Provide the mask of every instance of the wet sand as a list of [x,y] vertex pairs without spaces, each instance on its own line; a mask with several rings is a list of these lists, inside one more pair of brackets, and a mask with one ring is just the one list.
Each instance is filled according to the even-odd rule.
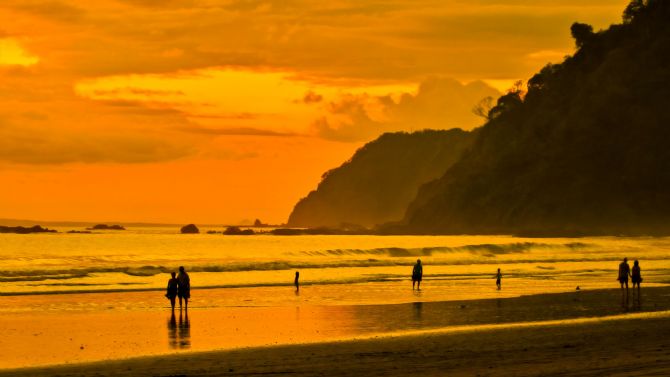
[[[635,305],[632,295],[628,306],[621,306],[619,289],[587,291],[496,299],[387,305],[368,305],[284,308],[230,308],[219,310],[191,310],[188,328],[179,316],[173,321],[166,312],[86,313],[55,315],[2,315],[7,330],[0,340],[5,368],[27,365],[77,363],[69,366],[59,365],[37,369],[2,369],[0,375],[26,376],[75,375],[204,375],[299,374],[405,375],[417,370],[429,375],[442,373],[527,375],[567,373],[572,374],[613,374],[623,364],[623,375],[632,375],[636,367],[646,371],[664,370],[670,359],[670,316],[670,286],[644,289],[641,306]],[[39,322],[44,333],[26,333],[25,328],[35,329]],[[11,358],[22,358],[23,362],[11,364]],[[90,360],[118,359],[90,363]],[[25,324],[23,332],[17,319]]]
[[[143,309],[91,309],[85,302],[97,299],[97,295],[71,295],[61,298],[71,300],[70,310],[24,311],[0,314],[0,320],[3,324],[3,335],[0,339],[0,369],[41,366],[123,359],[140,356],[154,356],[252,347],[326,342],[421,330],[470,328],[483,326],[609,316],[635,312],[670,310],[670,287],[650,287],[643,290],[642,304],[638,306],[632,298],[626,308],[621,306],[619,289],[587,290],[576,292],[490,299],[377,305],[304,305],[273,307],[239,307],[191,308],[188,314],[177,312],[175,317],[171,318],[169,309],[147,307]],[[29,309],[47,304],[52,297],[25,297],[30,300]],[[138,292],[124,298],[140,302],[151,297],[149,293]],[[78,301],[83,308],[76,310],[74,306]],[[222,290],[219,294],[229,294],[229,290]],[[416,295],[415,300],[426,296]]]
[[328,375],[403,376],[411,374],[428,376],[441,375],[495,375],[538,376],[542,375],[585,376],[607,375],[614,376],[635,376],[668,375],[670,369],[670,311],[651,313],[638,313],[600,319],[590,319],[562,323],[554,321],[529,325],[497,326],[450,331],[435,330],[418,333],[359,340],[244,349],[240,350],[183,354],[39,369],[4,371],[0,375],[25,376],[221,376],[248,375]]

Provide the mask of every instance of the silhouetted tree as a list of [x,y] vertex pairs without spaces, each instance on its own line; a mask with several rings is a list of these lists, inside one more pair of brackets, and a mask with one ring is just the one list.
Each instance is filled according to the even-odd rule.
[[581,48],[584,44],[589,42],[593,37],[594,33],[593,32],[593,27],[587,24],[575,22],[571,27],[571,35],[575,40],[577,48]]
[[473,107],[472,112],[476,115],[485,118],[487,121],[489,118],[489,112],[493,107],[494,97],[488,96],[478,102],[478,104]]

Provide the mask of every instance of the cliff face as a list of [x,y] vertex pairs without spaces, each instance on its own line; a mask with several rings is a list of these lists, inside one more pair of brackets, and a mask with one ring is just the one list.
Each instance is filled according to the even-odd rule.
[[288,219],[288,225],[296,227],[350,227],[354,225],[368,227],[390,221],[396,221],[402,218],[408,205],[415,196],[420,185],[439,177],[456,161],[470,144],[473,138],[472,133],[456,129],[445,131],[428,130],[414,133],[387,133],[359,149],[352,158],[341,166],[325,173],[317,189],[298,202]]
[[424,185],[410,206],[402,223],[386,227],[388,232],[440,233],[617,234],[670,234],[670,0],[635,0],[624,12],[624,23],[596,33],[586,24],[574,24],[571,30],[578,48],[577,52],[560,64],[546,66],[528,82],[527,92],[515,91],[503,96],[489,113],[490,120],[480,130],[470,150],[439,179]]

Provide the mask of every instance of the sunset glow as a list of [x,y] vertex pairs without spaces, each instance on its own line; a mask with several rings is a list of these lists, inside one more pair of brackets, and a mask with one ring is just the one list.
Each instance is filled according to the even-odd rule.
[[368,2],[352,1],[314,2],[292,1],[174,1],[128,0],[75,1],[7,0],[0,5],[0,161],[0,218],[51,220],[237,223],[258,218],[271,223],[284,223],[294,204],[316,186],[322,174],[346,161],[358,147],[387,131],[460,128],[471,129],[483,122],[470,111],[479,98],[503,92],[518,80],[525,80],[548,62],[558,62],[575,48],[568,28],[575,20],[592,24],[596,30],[620,21],[625,0],[571,1],[543,0]]

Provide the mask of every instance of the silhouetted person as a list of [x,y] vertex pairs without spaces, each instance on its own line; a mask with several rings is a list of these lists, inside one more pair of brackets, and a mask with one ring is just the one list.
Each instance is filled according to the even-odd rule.
[[636,286],[637,284],[637,299],[639,302],[640,296],[640,283],[642,282],[641,271],[638,260],[634,260],[634,265],[632,268],[631,278],[633,286],[634,291]]
[[299,291],[299,271],[296,271],[295,274],[294,284],[296,288],[296,291]]
[[[622,304],[627,303],[628,299],[628,279],[630,275],[630,268],[627,262],[627,258],[624,258],[622,263],[619,266],[618,281],[620,282],[622,293]],[[625,296],[624,293],[624,284],[625,286]],[[625,302],[623,301],[625,297]]]
[[177,277],[178,283],[178,293],[180,308],[181,311],[182,307],[182,298],[184,301],[184,306],[187,311],[188,307],[188,301],[190,297],[190,279],[183,266],[179,266],[179,273]]
[[502,277],[501,270],[502,269],[498,268],[496,276],[496,285],[498,290],[501,290],[501,281]]
[[417,258],[417,261],[413,268],[412,277],[413,287],[413,291],[416,283],[416,285],[418,290],[420,290],[420,286],[422,279],[423,272],[422,267],[421,260]]
[[170,300],[172,309],[173,312],[175,308],[175,300],[178,294],[178,279],[177,281],[175,272],[171,272],[171,277],[168,282],[167,286],[167,290],[166,297]]

